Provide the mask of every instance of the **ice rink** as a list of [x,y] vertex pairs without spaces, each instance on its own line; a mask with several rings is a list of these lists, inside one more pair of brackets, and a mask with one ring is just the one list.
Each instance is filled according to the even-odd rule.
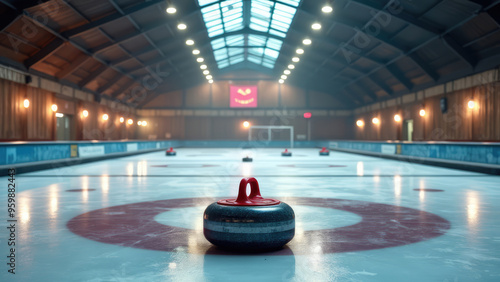
[[[319,149],[291,149],[292,157],[280,157],[281,148],[268,149],[178,148],[176,157],[166,157],[164,151],[16,175],[16,276],[11,276],[5,269],[0,276],[0,281],[500,281],[500,177],[331,151],[330,156],[318,156]],[[249,175],[258,179],[263,197],[283,200],[294,209],[296,217],[296,233],[294,239],[282,250],[260,254],[243,254],[229,253],[212,246],[204,237],[202,215],[206,206],[218,199],[236,197],[239,181]],[[0,241],[4,266],[8,254],[6,212],[7,189],[2,189],[4,208]],[[241,158],[248,155],[253,157],[253,163],[242,163]],[[8,183],[7,177],[1,177],[5,188]]]

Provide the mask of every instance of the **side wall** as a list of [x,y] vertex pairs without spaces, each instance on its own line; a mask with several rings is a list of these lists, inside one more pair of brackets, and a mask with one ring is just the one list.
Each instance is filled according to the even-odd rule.
[[[500,140],[500,82],[491,82],[484,84],[476,83],[469,77],[448,84],[404,96],[391,100],[355,110],[354,122],[360,120],[364,122],[364,126],[355,126],[355,140],[408,140],[405,124],[408,120],[413,120],[413,141],[496,141]],[[441,97],[447,99],[447,112],[442,113],[440,106]],[[373,124],[372,119],[376,117],[380,120],[380,124]],[[397,122],[393,117],[397,114],[401,116],[401,121]],[[497,77],[488,78],[488,80],[498,80],[498,74],[493,75]],[[424,117],[419,114],[421,109],[425,110]],[[474,106],[470,109],[469,104],[471,100]],[[470,87],[473,83],[478,85]],[[457,90],[451,89],[462,88]]]

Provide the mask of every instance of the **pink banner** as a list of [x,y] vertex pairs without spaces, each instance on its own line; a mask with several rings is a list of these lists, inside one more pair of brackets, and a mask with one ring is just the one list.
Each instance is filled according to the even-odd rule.
[[230,85],[230,108],[252,108],[257,107],[257,86],[236,86]]

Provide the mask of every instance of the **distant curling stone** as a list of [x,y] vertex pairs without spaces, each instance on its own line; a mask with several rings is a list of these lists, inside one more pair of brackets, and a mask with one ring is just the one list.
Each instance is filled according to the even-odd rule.
[[252,162],[253,160],[251,157],[247,156],[243,158],[242,161],[245,162]]
[[282,152],[281,155],[282,156],[287,157],[291,157],[292,155],[292,153],[287,150],[289,149],[284,149],[286,150]]
[[330,150],[326,149],[326,147],[324,147],[320,150],[319,155],[322,156],[329,156],[329,151]]
[[176,150],[175,152],[171,146],[166,152],[166,156],[176,156]]
[[[237,199],[227,199],[212,203],[206,209],[203,216],[204,226],[204,235],[207,240],[218,247],[234,251],[253,252],[265,251],[279,249],[294,238],[295,228],[295,217],[293,209],[287,204],[274,199],[265,199],[261,196],[258,183],[255,178],[243,178],[240,183],[238,196]],[[248,184],[251,184],[251,193],[247,197],[246,190]]]

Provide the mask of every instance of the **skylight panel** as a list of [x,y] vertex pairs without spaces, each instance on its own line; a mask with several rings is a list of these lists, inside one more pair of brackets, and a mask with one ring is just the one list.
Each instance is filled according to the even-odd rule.
[[292,6],[297,7],[299,5],[300,1],[301,0],[279,0],[279,2],[280,2],[291,5]]
[[200,6],[201,7],[205,5],[206,5],[219,1],[217,0],[198,0],[198,2]]
[[[243,5],[243,0],[228,0],[224,1],[214,0],[198,0],[207,30],[209,38],[217,37],[217,39],[211,41],[212,47],[217,64],[219,68],[224,68],[240,62],[247,61],[261,65],[268,68],[274,68],[276,59],[278,58],[283,42],[280,38],[285,38],[297,9],[301,0],[249,0],[249,5]],[[245,23],[249,29],[263,33],[262,35],[248,34],[239,34],[228,36],[223,36],[229,32],[236,33],[245,28]],[[249,11],[244,11],[244,9],[249,9]]]

